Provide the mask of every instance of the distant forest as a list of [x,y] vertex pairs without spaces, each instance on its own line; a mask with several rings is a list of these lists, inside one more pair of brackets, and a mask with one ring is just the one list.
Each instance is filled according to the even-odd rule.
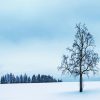
[[31,77],[26,74],[17,76],[19,75],[16,75],[15,77],[15,75],[11,73],[9,74],[8,74],[1,76],[1,82],[0,80],[1,84],[5,84],[16,83],[40,83],[53,82],[62,82],[62,80],[56,79],[52,77],[54,76],[46,75],[39,75],[41,74],[36,75],[32,75],[32,77]]

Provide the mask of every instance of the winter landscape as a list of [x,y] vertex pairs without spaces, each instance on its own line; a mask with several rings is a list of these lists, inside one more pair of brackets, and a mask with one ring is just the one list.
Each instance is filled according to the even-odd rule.
[[36,84],[38,83],[28,84],[12,84],[0,85],[0,100],[99,100],[100,98],[100,82],[85,82],[84,85],[84,91],[83,93],[79,93],[78,89],[79,85],[79,83],[77,82],[64,82],[60,83],[40,83]]
[[100,0],[90,0],[92,1],[86,0],[0,0],[0,100],[100,100],[100,9]]

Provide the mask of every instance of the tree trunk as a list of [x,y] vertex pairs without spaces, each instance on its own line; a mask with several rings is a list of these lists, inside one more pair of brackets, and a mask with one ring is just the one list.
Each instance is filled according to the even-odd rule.
[[83,92],[83,83],[82,74],[80,74],[80,92]]

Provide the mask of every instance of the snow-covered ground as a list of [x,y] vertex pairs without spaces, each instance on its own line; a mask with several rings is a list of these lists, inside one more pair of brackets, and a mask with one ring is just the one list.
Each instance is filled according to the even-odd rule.
[[29,84],[4,84],[6,85],[0,84],[0,100],[100,100],[100,82],[88,82],[84,83],[84,91],[85,92],[81,93],[78,92],[79,88],[79,83],[77,82],[64,82],[60,83],[39,83],[35,84],[37,83]]

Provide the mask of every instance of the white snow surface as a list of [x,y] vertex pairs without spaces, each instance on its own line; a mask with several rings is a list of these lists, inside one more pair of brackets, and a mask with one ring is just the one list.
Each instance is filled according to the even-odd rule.
[[84,92],[82,93],[79,92],[79,83],[77,82],[62,82],[60,83],[38,83],[22,84],[0,84],[0,100],[100,100],[100,82],[84,82]]

